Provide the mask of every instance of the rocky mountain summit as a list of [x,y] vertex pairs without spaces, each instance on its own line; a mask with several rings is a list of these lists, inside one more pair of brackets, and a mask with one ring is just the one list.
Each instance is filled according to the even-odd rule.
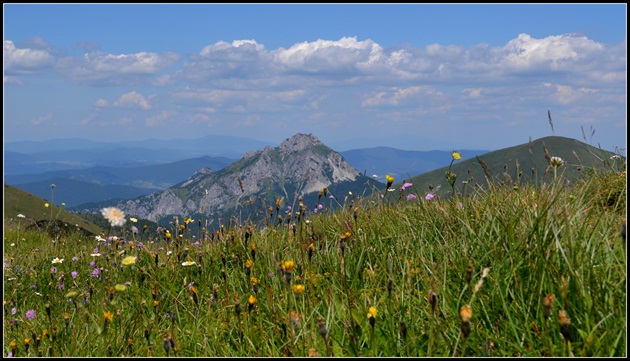
[[278,147],[267,146],[261,150],[248,152],[241,159],[218,171],[214,172],[208,169],[201,169],[187,180],[164,191],[155,193],[131,200],[121,201],[116,205],[127,214],[151,220],[158,220],[170,215],[183,216],[201,215],[205,217],[236,210],[259,201],[268,205],[275,204],[277,199],[283,198],[289,206],[301,196],[317,193],[325,187],[331,189],[343,185],[344,190],[348,188],[358,192],[362,188],[373,186],[367,178],[346,162],[342,156],[328,147],[312,134],[297,134],[282,142]]

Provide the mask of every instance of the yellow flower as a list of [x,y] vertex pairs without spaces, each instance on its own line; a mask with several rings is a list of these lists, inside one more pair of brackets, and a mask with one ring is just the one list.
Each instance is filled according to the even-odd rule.
[[110,321],[110,323],[113,319],[113,313],[112,313],[108,311],[104,312],[103,316],[106,321]]
[[367,316],[369,320],[371,318],[376,318],[377,316],[378,311],[377,310],[374,306],[370,306],[372,307],[369,307]]
[[171,235],[170,231],[167,230],[165,233],[166,238],[169,239],[170,239],[172,235]]
[[459,160],[461,159],[461,155],[456,151],[454,151],[453,150],[452,155],[453,160]]
[[47,209],[49,207],[49,203],[45,203],[44,205]]
[[127,266],[129,266],[135,264],[137,258],[133,256],[128,256],[122,260],[122,265]]
[[293,290],[296,294],[300,294],[304,292],[305,288],[305,286],[301,284],[296,284],[292,286]]
[[282,267],[283,268],[285,272],[290,273],[293,271],[294,263],[292,260],[288,260],[283,262]]
[[465,305],[461,307],[460,314],[461,318],[463,322],[468,322],[472,316],[472,310],[469,305]]
[[251,277],[251,282],[253,286],[254,284],[254,286],[258,284],[258,281],[256,277]]
[[116,284],[115,286],[115,290],[119,292],[124,292],[127,288],[127,286],[123,284]]
[[248,299],[248,304],[252,305],[255,304],[256,300],[256,297],[252,295],[250,295]]
[[253,261],[250,259],[248,259],[245,264],[245,267],[249,268],[253,265]]
[[130,216],[130,221],[134,223],[136,223],[138,221],[137,218],[131,217]]
[[389,175],[389,174],[386,175],[387,183],[391,185],[394,181],[395,179],[394,177]]

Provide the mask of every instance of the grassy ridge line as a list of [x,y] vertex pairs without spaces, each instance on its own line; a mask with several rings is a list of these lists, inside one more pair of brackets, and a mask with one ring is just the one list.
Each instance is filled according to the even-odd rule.
[[[55,205],[48,201],[25,191],[4,183],[4,219],[5,223],[18,220],[18,214],[21,214],[28,218],[21,220],[22,225],[27,226],[41,220],[59,220],[69,225],[77,225],[95,234],[103,234],[103,229],[79,216]],[[45,207],[44,204],[49,204],[49,207]]]

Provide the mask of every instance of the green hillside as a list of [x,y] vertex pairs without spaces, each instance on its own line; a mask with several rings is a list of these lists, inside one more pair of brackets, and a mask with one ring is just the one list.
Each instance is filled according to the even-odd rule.
[[[474,158],[457,160],[453,162],[450,171],[457,175],[455,187],[459,193],[464,192],[472,187],[480,187],[485,188],[489,183],[510,186],[517,186],[525,184],[539,185],[550,182],[553,178],[553,169],[548,169],[549,163],[546,157],[545,150],[550,157],[560,157],[565,161],[564,165],[558,169],[557,176],[561,177],[567,184],[572,184],[594,170],[616,167],[620,167],[621,162],[625,162],[625,158],[619,160],[611,159],[614,153],[599,149],[574,139],[556,136],[546,137],[524,144],[487,153]],[[452,190],[445,176],[450,167],[446,166],[405,180],[412,183],[416,192],[420,195],[430,192],[443,196],[450,194]],[[395,179],[402,184],[403,179]]]
[[[102,228],[76,214],[72,213],[52,204],[48,201],[44,199],[15,187],[5,184],[3,197],[4,199],[4,221],[18,221],[27,226],[35,224],[35,222],[57,220],[69,225],[75,225],[95,234],[103,234]],[[23,219],[17,218],[18,214],[25,215]],[[49,204],[48,208],[44,204]]]

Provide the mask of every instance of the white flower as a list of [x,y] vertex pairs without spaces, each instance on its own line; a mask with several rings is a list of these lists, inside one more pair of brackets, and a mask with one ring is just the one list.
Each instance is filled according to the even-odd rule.
[[194,265],[197,263],[194,261],[186,261],[182,263],[182,266],[186,267],[189,266]]
[[117,226],[122,226],[126,223],[125,215],[123,211],[115,207],[109,207],[101,209],[101,213],[109,222],[112,227]]
[[138,221],[137,218],[132,217],[131,216],[130,221],[136,223]]
[[18,214],[17,217],[20,218],[24,218],[26,217],[22,214]]
[[99,253],[94,253],[90,255],[93,257],[99,257],[102,255]]
[[483,269],[482,274],[482,278],[486,278],[490,271],[490,267],[487,267]]
[[56,258],[53,259],[52,262],[54,264],[62,263],[64,259],[60,259],[56,257]]
[[561,158],[556,156],[552,156],[554,157],[551,157],[550,162],[553,167],[557,168],[563,165],[564,165],[564,160]]

